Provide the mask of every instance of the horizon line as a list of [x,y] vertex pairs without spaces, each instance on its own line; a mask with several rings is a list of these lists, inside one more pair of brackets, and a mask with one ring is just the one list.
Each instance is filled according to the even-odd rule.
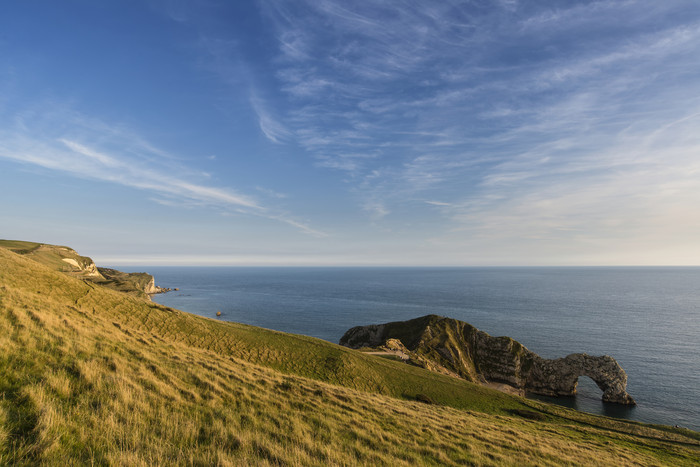
[[451,269],[482,268],[617,268],[699,268],[700,264],[463,264],[459,265],[449,264],[410,264],[388,263],[306,263],[302,264],[298,263],[165,263],[96,261],[96,264],[105,264],[109,267],[166,267],[199,268],[203,267],[222,268],[345,268],[385,268],[400,269],[436,268]]

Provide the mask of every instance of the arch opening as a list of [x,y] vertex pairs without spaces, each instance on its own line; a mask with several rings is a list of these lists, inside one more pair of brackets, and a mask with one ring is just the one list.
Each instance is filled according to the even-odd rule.
[[577,397],[594,399],[599,401],[601,399],[601,395],[604,393],[604,389],[594,380],[590,377],[586,375],[580,375],[577,380],[575,384],[575,394]]

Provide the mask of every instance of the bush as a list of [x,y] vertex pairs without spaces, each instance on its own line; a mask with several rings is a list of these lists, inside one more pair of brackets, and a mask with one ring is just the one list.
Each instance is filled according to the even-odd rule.
[[435,402],[428,396],[424,394],[418,394],[414,397],[416,401],[431,405]]

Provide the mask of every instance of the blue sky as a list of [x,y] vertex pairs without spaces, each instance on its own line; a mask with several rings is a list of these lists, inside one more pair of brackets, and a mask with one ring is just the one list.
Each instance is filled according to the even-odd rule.
[[700,265],[700,2],[693,0],[524,1],[520,0],[362,1],[319,0],[199,1],[26,1],[0,4],[0,237],[70,245],[102,264],[349,265]]

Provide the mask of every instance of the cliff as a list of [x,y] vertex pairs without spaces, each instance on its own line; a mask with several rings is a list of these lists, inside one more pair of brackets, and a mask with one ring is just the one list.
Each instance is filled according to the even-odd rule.
[[579,376],[589,376],[603,392],[602,399],[607,402],[634,405],[634,400],[626,391],[627,375],[614,358],[607,356],[596,357],[585,354],[574,354],[558,359],[544,359],[510,337],[493,337],[464,322],[435,315],[429,315],[408,321],[356,327],[349,329],[340,340],[340,344],[351,348],[376,347],[387,349],[397,349],[397,344],[391,340],[396,338],[404,347],[410,363],[438,372],[452,374],[473,382],[505,383],[519,390],[550,396],[575,396]]
[[94,282],[104,286],[127,293],[151,295],[170,291],[170,288],[163,288],[155,285],[155,281],[153,276],[145,272],[135,273],[127,273],[113,269],[98,267],[98,270],[104,278],[104,280]]
[[0,240],[0,246],[8,249],[13,252],[27,257],[35,261],[57,270],[79,278],[104,279],[91,258],[79,255],[76,251],[69,247],[32,242],[9,240]]
[[68,275],[132,295],[143,297],[169,291],[170,289],[156,286],[152,275],[145,273],[127,273],[107,268],[97,267],[91,258],[80,255],[70,247],[33,242],[10,240],[0,240],[0,246]]

